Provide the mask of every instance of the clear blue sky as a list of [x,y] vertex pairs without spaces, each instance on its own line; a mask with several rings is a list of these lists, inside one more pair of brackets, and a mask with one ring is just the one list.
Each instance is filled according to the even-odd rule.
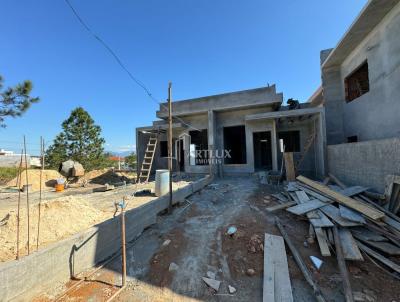
[[[364,5],[366,0],[306,1],[284,0],[280,1],[260,0],[182,0],[110,1],[99,0],[86,1],[70,0],[87,24],[113,48],[131,72],[145,84],[158,100],[166,99],[168,81],[173,81],[173,99],[178,100],[264,86],[275,83],[286,99],[293,97],[305,102],[320,84],[319,50],[334,47]],[[102,128],[107,150],[120,151],[130,149],[135,143],[134,131],[136,127],[150,124],[155,118],[156,104],[149,99],[140,87],[136,86],[100,44],[83,29],[63,0],[30,1],[2,0],[0,6],[1,33],[0,56],[0,73],[6,80],[6,85],[13,85],[22,80],[29,79],[34,83],[33,95],[41,97],[41,102],[30,109],[22,118],[6,120],[8,127],[0,130],[0,147],[17,151],[23,134],[27,135],[29,153],[37,153],[40,134],[49,143],[61,129],[60,124],[76,106],[83,106]]]

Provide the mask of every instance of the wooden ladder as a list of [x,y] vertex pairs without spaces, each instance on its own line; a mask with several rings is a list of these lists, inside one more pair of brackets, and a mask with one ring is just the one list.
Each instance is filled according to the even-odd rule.
[[149,182],[148,181],[150,174],[155,153],[158,140],[156,135],[152,135],[149,139],[144,156],[142,163],[140,172],[138,180],[139,183],[145,182]]
[[313,131],[308,138],[306,143],[303,149],[303,151],[300,158],[298,160],[295,165],[295,169],[297,172],[300,166],[304,160],[306,155],[313,143],[316,137],[316,133],[317,132]]

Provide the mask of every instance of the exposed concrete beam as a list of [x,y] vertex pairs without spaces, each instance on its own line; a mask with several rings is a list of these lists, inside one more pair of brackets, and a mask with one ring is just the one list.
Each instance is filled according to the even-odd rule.
[[[276,88],[274,84],[272,86],[234,92],[191,99],[173,102],[172,104],[173,116],[187,116],[201,114],[208,114],[208,110],[219,111],[217,112],[261,107],[269,105],[276,108],[279,107],[283,100],[283,93],[276,93]],[[165,118],[168,113],[165,108],[165,104],[161,104],[159,110],[156,114],[158,118]]]
[[321,107],[317,107],[319,108],[314,108],[298,109],[294,110],[278,111],[262,113],[249,115],[245,116],[245,120],[248,121],[254,120],[273,119],[277,119],[287,117],[293,117],[305,115],[319,114],[325,110]]

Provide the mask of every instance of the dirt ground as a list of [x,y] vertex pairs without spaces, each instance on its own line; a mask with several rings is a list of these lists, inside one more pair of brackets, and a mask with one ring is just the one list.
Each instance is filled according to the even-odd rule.
[[[91,188],[70,188],[61,193],[51,192],[43,192],[42,197],[39,242],[39,250],[50,244],[89,228],[94,225],[113,217],[115,210],[114,203],[127,197],[127,210],[135,208],[157,198],[154,194],[133,197],[132,195],[136,190],[149,189],[154,192],[154,182],[147,183],[122,186],[110,191],[93,193]],[[0,262],[16,259],[17,224],[18,193],[0,193]],[[30,251],[36,251],[39,210],[39,193],[35,192],[29,194],[30,212],[29,234],[30,242]],[[21,192],[20,219],[20,242],[19,251],[21,257],[27,254],[28,250],[27,238],[28,230],[26,203],[26,194]],[[191,181],[181,181],[173,182],[173,190],[179,189]],[[100,174],[104,181],[105,176]],[[98,179],[98,175],[93,176]]]
[[[215,181],[216,186],[210,186],[191,196],[188,203],[177,207],[171,215],[159,216],[157,224],[148,229],[134,242],[128,245],[127,256],[128,285],[114,301],[174,301],[262,301],[263,269],[263,239],[266,232],[279,235],[279,230],[275,227],[274,220],[278,217],[309,268],[327,300],[333,302],[344,301],[341,279],[335,257],[321,257],[317,242],[305,244],[309,226],[307,222],[283,210],[274,214],[266,212],[265,208],[277,203],[270,195],[276,188],[259,184],[258,179],[254,177],[240,178],[236,177]],[[350,274],[353,292],[364,299],[359,301],[400,301],[400,282],[384,273],[367,259],[363,262],[347,262]],[[92,277],[90,282],[84,282],[78,290],[67,295],[62,301],[105,301],[121,282],[120,258],[117,258]],[[312,291],[292,258],[290,251],[286,248],[291,282],[295,301],[315,301]],[[213,272],[221,283],[218,293],[211,289],[202,281],[202,277],[206,277],[207,271]],[[46,293],[39,297],[37,301],[50,301],[71,284],[59,286],[51,292]],[[325,261],[319,271],[314,268],[309,258],[312,254]],[[238,231],[232,236],[227,235],[225,231],[231,226],[235,226]],[[233,294],[228,294],[228,285],[235,287],[237,291]],[[254,270],[254,274],[248,274],[249,269]],[[171,271],[171,263],[177,264]]]

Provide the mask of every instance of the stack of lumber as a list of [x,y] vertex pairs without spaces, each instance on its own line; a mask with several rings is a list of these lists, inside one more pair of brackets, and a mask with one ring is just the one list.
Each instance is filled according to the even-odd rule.
[[[289,183],[286,190],[279,195],[280,204],[266,210],[271,212],[284,209],[292,214],[306,217],[310,223],[310,234],[317,239],[322,256],[330,257],[333,250],[337,257],[338,245],[343,255],[344,260],[364,261],[364,257],[371,258],[382,267],[395,276],[400,276],[400,265],[396,263],[392,256],[400,256],[400,218],[391,211],[370,198],[372,194],[367,193],[368,188],[358,186],[347,187],[331,174],[330,178],[321,183],[309,179],[303,176],[298,176],[297,181]],[[393,202],[392,208],[396,208],[398,196],[392,198]],[[335,183],[330,185],[328,181],[332,181]],[[391,191],[398,194],[397,189]]]

